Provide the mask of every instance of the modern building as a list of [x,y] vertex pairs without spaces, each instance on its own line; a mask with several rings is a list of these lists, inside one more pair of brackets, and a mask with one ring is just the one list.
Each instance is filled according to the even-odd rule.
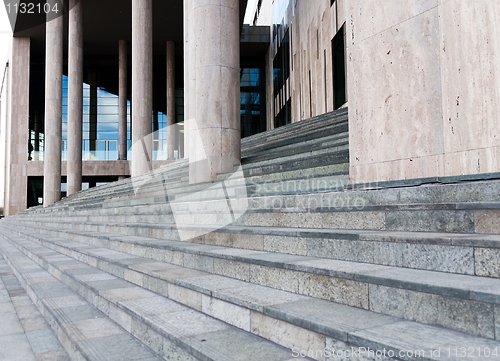
[[206,161],[199,172],[192,172],[191,182],[208,181],[240,162],[240,138],[349,106],[350,182],[355,183],[470,175],[489,177],[500,170],[500,45],[496,23],[500,23],[500,4],[494,1],[391,0],[382,4],[373,0],[168,0],[102,0],[34,1],[33,14],[22,10],[22,5],[7,7],[14,29],[12,52],[2,96],[3,117],[1,127],[6,136],[5,214],[14,214],[32,205],[50,204],[85,187],[140,174],[183,156],[194,162]]

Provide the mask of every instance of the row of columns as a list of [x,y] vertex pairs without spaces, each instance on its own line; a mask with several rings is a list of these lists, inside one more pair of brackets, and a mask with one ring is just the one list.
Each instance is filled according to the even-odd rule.
[[[186,119],[185,136],[186,152],[190,160],[190,183],[215,180],[217,174],[231,171],[240,161],[239,70],[239,15],[238,2],[233,0],[222,0],[214,5],[201,0],[184,0],[185,113]],[[151,141],[153,84],[152,64],[153,50],[153,25],[152,0],[132,0],[132,149],[131,176],[138,176],[152,170],[152,145]],[[63,36],[63,17],[47,18],[46,31],[45,141],[44,178],[44,207],[60,200],[61,172]],[[82,109],[83,67],[83,0],[70,0],[69,20],[68,99],[68,180],[67,195],[81,190],[82,176]],[[119,159],[126,159],[127,147],[126,131],[127,109],[127,41],[119,41]],[[175,44],[167,41],[167,114],[169,126],[175,125]],[[169,158],[173,158],[175,144],[173,131],[170,127],[167,140]],[[46,0],[52,5],[60,0]]]

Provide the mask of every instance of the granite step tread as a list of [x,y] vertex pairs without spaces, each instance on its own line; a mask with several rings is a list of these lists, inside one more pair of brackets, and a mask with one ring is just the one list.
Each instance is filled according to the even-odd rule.
[[[432,355],[431,350],[441,350],[445,352],[448,347],[500,347],[500,342],[476,337],[457,332],[419,324],[372,312],[308,297],[295,295],[285,292],[248,284],[244,282],[202,272],[181,277],[179,270],[187,271],[181,267],[137,257],[132,260],[129,255],[120,252],[97,248],[76,242],[69,243],[61,238],[58,243],[54,238],[53,243],[80,252],[87,252],[111,263],[122,264],[123,268],[143,274],[165,276],[180,286],[194,290],[208,296],[239,305],[302,328],[310,329],[330,337],[318,344],[312,336],[308,340],[308,345],[314,345],[320,349],[330,346],[338,349],[345,348],[350,344],[359,348],[371,348],[375,350],[389,349],[396,353],[405,350],[416,350],[425,346],[423,350],[428,357],[423,359],[438,359]],[[434,335],[431,342],[424,346],[417,334]],[[380,339],[380,331],[390,334],[389,341]],[[453,359],[452,355],[440,355],[439,359]],[[148,309],[147,302],[140,305],[141,310]],[[138,280],[137,275],[130,275],[131,279]],[[227,305],[221,303],[221,307],[227,309]],[[236,322],[241,322],[241,317],[238,317]],[[214,309],[213,302],[210,308]]]
[[2,323],[0,330],[0,360],[11,361],[71,361],[70,357],[59,341],[51,328],[32,301],[2,256],[0,254],[0,319]]
[[[41,264],[82,296],[97,303],[104,312],[109,312],[109,316],[167,360],[178,356],[181,360],[245,361],[249,359],[265,361],[269,360],[286,361],[293,359],[292,351],[256,335],[237,328],[192,308],[171,300],[99,269],[49,249],[31,241],[3,232],[23,253]],[[163,346],[158,345],[158,337],[163,338]],[[127,256],[129,261],[140,261],[140,259],[131,259]],[[308,358],[299,358],[303,360],[311,360]]]
[[145,361],[162,360],[156,354],[135,339],[131,335],[94,307],[9,243],[2,237],[0,241],[0,247],[4,257],[21,280],[28,293],[53,329],[68,352],[72,359],[78,360],[101,361],[135,360]]
[[290,124],[248,137],[242,139],[242,151],[252,150],[257,145],[268,144],[283,137],[293,136],[294,135],[299,134],[304,131],[312,130],[320,128],[330,124],[346,121],[347,117],[347,108],[329,113],[313,118]]
[[316,151],[330,147],[333,148],[349,144],[348,138],[347,123],[342,126],[337,126],[324,129],[316,134],[301,134],[299,139],[291,139],[286,141],[282,141],[281,144],[275,144],[270,150],[267,144],[259,150],[258,146],[254,147],[253,152],[250,154],[242,156],[242,163],[246,164],[267,159],[273,159],[282,157],[285,155],[296,155]]
[[[124,248],[124,244],[134,245],[129,249],[140,246],[159,250],[165,250],[204,257],[214,258],[258,266],[302,272],[347,280],[352,280],[370,284],[422,292],[466,300],[478,301],[500,305],[500,279],[484,277],[396,267],[330,259],[318,257],[296,255],[262,251],[234,249],[228,247],[177,241],[170,241],[144,237],[126,236],[103,232],[96,232],[72,230],[67,229],[63,231],[67,237],[76,236],[93,240],[104,240],[116,245],[110,249]],[[37,232],[45,231],[57,234],[63,230],[53,228],[36,226]]]
[[[500,234],[462,233],[433,232],[421,231],[374,230],[357,229],[323,228],[306,227],[250,226],[227,225],[216,230],[210,225],[205,226],[199,224],[190,226],[186,225],[181,227],[186,230],[199,231],[209,231],[217,233],[230,233],[310,238],[345,240],[356,241],[355,240],[411,244],[421,244],[451,246],[465,246],[487,248],[500,248]],[[67,220],[61,218],[56,221],[60,224],[72,224],[79,221],[97,225],[118,225],[125,227],[162,228],[168,230],[174,230],[180,227],[173,223],[154,224],[142,222],[127,222],[127,224],[90,221],[85,216],[79,215]],[[47,224],[50,220],[42,221],[37,217],[29,218],[23,216],[24,220],[28,219],[39,225]],[[16,217],[9,217],[9,222],[17,223]],[[139,214],[132,211],[131,214]]]

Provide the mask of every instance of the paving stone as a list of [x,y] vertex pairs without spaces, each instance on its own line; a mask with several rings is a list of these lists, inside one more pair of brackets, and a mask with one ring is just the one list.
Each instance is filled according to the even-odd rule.
[[287,267],[306,272],[310,272],[315,274],[319,274],[349,279],[354,279],[358,273],[371,273],[378,270],[384,270],[388,268],[380,265],[357,263],[345,261],[328,259],[315,259],[311,260],[297,261]]
[[96,290],[101,291],[109,290],[114,289],[124,289],[126,288],[137,287],[132,284],[122,279],[114,278],[115,279],[110,279],[95,281],[90,281],[85,283],[87,284]]
[[246,331],[250,331],[250,326],[251,322],[250,315],[250,310],[209,296],[202,295],[202,312],[215,318],[235,326]]
[[249,308],[256,311],[263,312],[265,306],[276,305],[282,303],[286,303],[294,301],[308,299],[307,297],[270,288],[257,285],[248,285],[248,286],[233,288],[225,288],[218,291],[213,291],[213,296],[233,303],[240,306]]
[[334,278],[321,275],[304,273],[300,276],[299,283],[299,293],[302,294],[334,302],[337,302],[351,306],[368,309],[368,284],[351,280]]
[[376,314],[361,309],[317,299],[305,299],[301,300],[264,307],[264,313],[271,316],[279,317],[279,319],[334,337],[340,340],[347,341],[348,334],[361,329],[366,329],[390,323],[397,322],[397,318],[380,314]]
[[[204,353],[213,359],[225,359],[237,361],[260,360],[286,361],[294,357],[290,351],[278,346],[271,345],[268,343],[263,343],[259,337],[249,334],[243,334],[239,332],[235,332],[233,328],[202,334],[194,336],[191,341],[197,341],[195,346],[200,346]],[[223,350],[223,357],[215,350]]]
[[191,288],[203,293],[210,295],[214,292],[229,288],[243,287],[249,285],[242,281],[217,275],[208,275],[204,276],[182,279],[177,281],[177,284],[182,286]]
[[481,358],[477,353],[477,349],[485,350],[486,347],[492,350],[500,347],[497,341],[479,338],[458,332],[444,329],[439,333],[439,337],[436,336],[436,331],[433,327],[407,321],[401,321],[394,323],[356,332],[350,336],[350,341],[355,344],[361,344],[366,345],[374,350],[386,348],[394,350],[397,356],[401,350],[403,356],[408,352],[414,352],[414,357],[401,357],[403,359],[424,359],[415,355],[415,351],[422,351],[421,355],[430,360],[456,360],[460,358],[453,354],[455,347],[459,350],[463,347],[467,348],[472,347],[476,353],[476,357]]
[[252,332],[266,339],[267,339],[291,349],[297,347],[308,351],[311,350],[325,349],[325,336],[320,334],[291,324],[262,314],[254,311],[251,311],[251,324]]
[[310,238],[305,238],[307,250],[306,255],[311,256],[329,258],[341,260],[363,262],[373,262],[373,243],[361,241],[334,239]]
[[386,216],[386,229],[390,230],[411,231],[432,231],[466,233],[474,233],[474,224],[472,212],[438,211],[400,211],[398,212],[388,212]]
[[46,320],[40,315],[37,316],[20,319],[21,324],[25,332],[33,331],[38,330],[42,330],[46,328],[47,326]]
[[476,275],[480,276],[500,278],[500,249],[475,248],[474,252],[475,266]]
[[495,338],[494,315],[494,306],[480,302],[460,300],[442,296],[375,285],[370,285],[370,310],[431,325],[436,325],[454,329],[469,333],[475,335],[490,338]]
[[170,268],[165,270],[155,271],[151,271],[151,275],[167,281],[173,283],[180,279],[195,277],[203,276],[209,273],[198,270],[192,269],[188,269],[181,267],[177,267],[175,268]]
[[[326,339],[326,346],[324,350],[315,350],[309,355],[312,357],[316,356],[318,358],[322,356],[327,360],[342,361],[375,361],[388,360],[393,359],[382,354],[377,355],[375,352],[371,353],[368,349],[355,346],[339,340],[328,337]],[[295,354],[299,355],[303,352],[306,356],[308,354],[301,350],[296,350]]]
[[297,293],[299,290],[299,279],[301,276],[300,272],[278,268],[255,265],[251,264],[250,267],[250,282],[283,290]]
[[401,267],[432,270],[454,273],[467,274],[474,275],[474,253],[472,247],[460,247],[432,245],[422,245],[399,243],[384,243],[378,242],[374,244],[374,262],[380,264]]
[[[25,336],[23,332],[7,335],[0,335],[0,360],[17,361],[36,361],[35,356]],[[16,347],[12,347],[12,345],[16,345]]]
[[136,361],[158,361],[161,359],[151,351],[142,345],[136,340],[127,335],[119,334],[121,335],[113,335],[105,337],[99,337],[88,340],[82,340],[78,342],[78,345],[90,355],[99,355],[99,360],[116,361],[121,361],[125,360]]
[[78,275],[73,276],[78,280],[85,282],[93,281],[114,280],[118,279],[117,278],[107,273],[101,272],[103,273],[97,273]]
[[104,314],[96,309],[96,308],[88,304],[83,304],[85,305],[81,305],[70,307],[65,307],[60,310],[64,315],[66,320],[73,322],[90,319],[95,319],[104,317]]
[[63,350],[62,346],[55,335],[51,329],[47,327],[47,328],[40,330],[26,332],[26,336],[30,344],[32,349],[35,354],[39,354],[54,351],[59,351]]
[[2,323],[2,327],[0,327],[0,336],[12,335],[15,334],[22,333],[23,331],[17,315],[13,306],[10,302],[8,303],[0,303],[0,318]]
[[242,262],[234,261],[223,259],[214,259],[214,273],[220,275],[229,277],[245,281],[250,281],[250,264]]
[[122,334],[123,330],[113,322],[106,318],[98,318],[94,319],[87,319],[76,321],[72,321],[66,324],[69,333],[69,337],[73,340],[78,341],[82,340],[86,340],[94,338],[100,338],[108,336]]
[[124,301],[120,303],[122,306],[131,311],[146,318],[160,314],[166,313],[177,312],[185,310],[185,306],[180,305],[180,304],[164,298],[164,297],[156,296],[158,297],[154,297],[143,299],[137,299]]
[[70,357],[65,350],[54,350],[56,351],[51,351],[40,354],[37,354],[36,357],[37,361],[72,361]]
[[62,308],[78,306],[85,305],[86,303],[83,299],[75,295],[71,295],[73,296],[62,297],[52,298],[48,298],[44,300],[48,305],[49,303],[51,308]]
[[133,299],[137,299],[148,298],[156,296],[153,292],[145,290],[141,288],[136,286],[131,287],[111,289],[105,289],[99,292],[101,295],[110,301],[114,303],[119,303],[117,302]]
[[488,291],[494,291],[500,288],[500,280],[496,279],[474,277],[466,275],[462,275],[434,272],[422,270],[414,270],[402,268],[390,268],[374,270],[370,272],[359,272],[355,277],[357,280],[394,287],[439,294],[459,298],[468,299],[473,291],[477,300],[483,300],[491,303],[496,294]]

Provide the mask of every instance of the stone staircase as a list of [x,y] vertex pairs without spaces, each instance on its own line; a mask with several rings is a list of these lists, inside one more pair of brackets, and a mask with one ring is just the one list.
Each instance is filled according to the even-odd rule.
[[188,185],[188,161],[180,160],[146,175],[83,191],[46,208],[34,208],[0,221],[0,251],[39,312],[43,315],[72,359],[81,360],[321,360],[374,360],[385,359],[418,360],[500,359],[500,180],[463,180],[452,178],[371,185],[350,185],[348,181],[348,134],[346,109],[243,139],[242,146],[242,167],[212,183]]

